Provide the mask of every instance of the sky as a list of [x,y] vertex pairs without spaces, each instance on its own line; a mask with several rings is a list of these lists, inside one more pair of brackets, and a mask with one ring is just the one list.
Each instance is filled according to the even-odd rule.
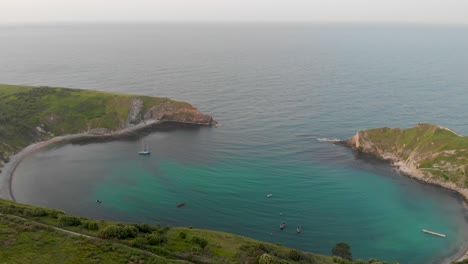
[[0,24],[60,23],[124,22],[219,22],[249,22],[254,21],[267,22],[368,22],[424,23],[437,24],[468,24],[468,0],[0,0]]

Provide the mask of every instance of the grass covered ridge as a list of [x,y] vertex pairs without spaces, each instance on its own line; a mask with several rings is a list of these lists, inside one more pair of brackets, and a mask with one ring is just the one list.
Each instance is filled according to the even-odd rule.
[[452,183],[461,188],[468,188],[467,168],[468,164],[468,137],[459,135],[449,129],[430,124],[419,124],[416,126],[408,129],[392,128],[379,128],[361,131],[358,132],[358,149],[383,157],[389,156],[394,156],[406,163],[416,168],[426,176]]
[[138,108],[133,119],[134,123],[148,118],[161,119],[167,116],[174,117],[168,121],[193,122],[194,117],[201,114],[191,104],[176,101],[165,98],[120,94],[87,90],[46,87],[37,87],[0,84],[0,168],[2,160],[7,162],[10,155],[32,143],[56,136],[84,132],[97,128],[103,128],[113,132],[123,128],[128,124],[129,113],[132,108],[132,102],[139,101]]
[[[20,204],[0,199],[0,260],[10,263],[186,263],[248,263],[271,264],[291,263],[332,264],[349,264],[386,263],[374,260],[362,261],[363,260],[351,261],[337,257],[332,257],[308,253],[227,233],[186,227],[171,228],[145,224],[126,224],[67,215],[63,211]],[[56,227],[92,237],[82,237],[54,229]]]

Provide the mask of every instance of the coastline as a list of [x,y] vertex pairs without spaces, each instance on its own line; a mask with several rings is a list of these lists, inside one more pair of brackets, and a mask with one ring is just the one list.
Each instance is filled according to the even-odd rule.
[[[403,161],[398,157],[391,153],[369,153],[359,149],[359,133],[355,133],[357,134],[348,140],[324,140],[322,141],[338,145],[348,147],[356,151],[370,154],[380,159],[388,161],[398,174],[414,179],[424,184],[430,184],[435,186],[453,191],[464,201],[466,207],[468,208],[468,188],[461,188],[452,183],[445,182],[433,178],[429,178],[419,169]],[[444,263],[449,264],[456,262],[460,262],[468,258],[468,242],[463,245],[461,245],[459,251],[450,257],[446,258]]]
[[425,183],[435,185],[443,188],[448,189],[457,193],[462,197],[466,205],[468,205],[468,189],[457,187],[454,183],[446,182],[433,178],[429,178],[424,175],[420,169],[415,168],[408,164],[398,159],[388,158],[383,158],[390,161],[392,166],[401,174]]
[[29,156],[49,146],[56,144],[79,139],[89,139],[110,138],[128,135],[151,127],[165,122],[154,119],[149,119],[136,125],[111,132],[101,133],[97,133],[90,131],[83,133],[66,135],[54,137],[48,140],[34,143],[29,145],[11,157],[9,162],[6,163],[1,174],[0,185],[0,191],[7,194],[6,198],[16,202],[12,188],[12,185],[15,172],[20,163]]
[[[327,140],[327,142],[337,145],[349,147],[357,151],[370,154],[374,156],[390,162],[391,166],[401,175],[414,179],[425,184],[429,184],[453,191],[459,195],[465,203],[466,208],[468,205],[468,189],[457,187],[454,183],[446,182],[433,178],[428,177],[418,168],[409,163],[405,162],[393,153],[383,152],[367,152],[363,150],[370,147],[364,143],[363,147],[359,140],[359,132],[354,136],[347,140],[333,141],[335,140]],[[468,259],[468,243],[460,246],[460,250],[451,257],[446,258],[448,264],[455,262],[459,262]]]
[[[453,191],[460,195],[464,202],[466,207],[468,205],[468,189],[459,188],[455,184],[451,183],[444,182],[436,179],[429,179],[418,169],[412,167],[408,164],[395,157],[381,157],[385,160],[389,160],[398,173],[401,175],[412,178],[423,183],[433,185]],[[451,257],[447,258],[447,264],[454,262],[460,262],[468,258],[468,242],[467,244],[461,246],[459,251]]]

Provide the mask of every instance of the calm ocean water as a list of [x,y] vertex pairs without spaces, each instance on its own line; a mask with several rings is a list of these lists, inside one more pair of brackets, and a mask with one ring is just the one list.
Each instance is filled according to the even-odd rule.
[[[466,118],[468,95],[468,28],[451,26],[383,25],[321,25],[241,24],[209,25],[168,24],[164,25],[109,25],[0,27],[0,83],[59,86],[170,97],[191,102],[203,111],[212,114],[222,125],[216,128],[182,129],[155,132],[134,140],[56,146],[40,152],[28,159],[18,168],[14,183],[14,194],[19,202],[59,208],[67,212],[90,217],[222,230],[313,252],[328,254],[335,243],[344,241],[350,244],[355,258],[377,258],[405,263],[440,263],[468,240],[467,210],[455,194],[436,187],[420,184],[396,173],[385,163],[321,141],[320,138],[348,138],[360,129],[385,126],[408,127],[420,122],[430,122],[448,127],[462,134],[468,134]],[[142,141],[149,143],[152,150],[151,158],[137,156]],[[420,233],[423,228],[447,234],[446,240]],[[289,226],[281,232],[278,227],[283,220]],[[295,235],[295,226],[303,227],[303,233]],[[186,207],[176,209],[176,203],[186,202]],[[105,201],[100,206],[95,203],[96,199]]]

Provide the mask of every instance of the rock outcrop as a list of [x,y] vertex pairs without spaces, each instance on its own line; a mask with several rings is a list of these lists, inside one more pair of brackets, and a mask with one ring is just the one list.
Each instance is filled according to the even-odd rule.
[[456,191],[462,194],[468,201],[468,138],[460,135],[446,128],[429,124],[419,124],[415,127],[406,129],[392,128],[381,128],[359,131],[351,138],[345,141],[347,145],[361,152],[373,155],[382,159],[389,160],[398,170],[407,175],[422,181],[445,187]]
[[169,122],[176,122],[209,126],[217,124],[210,115],[202,113],[192,106],[191,105],[173,101],[166,101],[150,108],[143,116],[144,120],[153,119]]
[[132,98],[129,103],[129,111],[126,122],[125,127],[130,127],[128,126],[134,125],[140,122],[141,120],[141,112],[144,105],[144,103],[142,99],[138,98]]

